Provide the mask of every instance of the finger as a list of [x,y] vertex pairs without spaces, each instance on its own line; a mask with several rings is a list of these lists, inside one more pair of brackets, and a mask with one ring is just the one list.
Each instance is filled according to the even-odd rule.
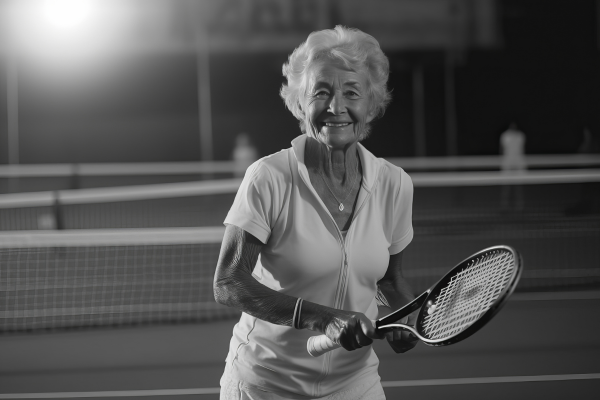
[[375,337],[371,338],[374,339],[381,340],[386,338],[387,333],[383,331],[375,330]]
[[349,351],[352,351],[360,347],[355,338],[350,335],[342,335],[339,340],[339,344],[345,349]]
[[395,331],[390,333],[388,336],[388,341],[394,350],[399,353],[407,351],[415,347],[417,341],[416,337],[408,332],[404,331]]
[[378,334],[374,325],[373,321],[361,319],[359,321],[360,325],[360,329],[363,334],[367,337],[372,338],[377,338]]
[[400,339],[401,342],[406,343],[410,342],[410,332],[404,331],[405,332],[401,332]]
[[371,345],[373,342],[373,340],[372,339],[365,336],[363,336],[361,337],[356,339],[358,345],[357,348],[364,347]]
[[393,331],[389,331],[385,333],[385,337],[388,342],[393,342],[394,338],[394,333]]
[[420,339],[413,334],[409,332],[408,333],[408,338],[406,340],[410,343],[414,345],[416,345],[419,340]]
[[372,342],[371,336],[375,336],[375,328],[370,320],[366,320],[359,318],[355,327],[354,332],[354,336],[356,343],[358,347],[362,347],[370,345]]
[[391,342],[395,341],[400,339],[399,334],[400,331],[396,330],[392,330],[394,331],[390,331],[386,332],[386,339]]
[[397,342],[401,342],[403,341],[403,337],[406,333],[406,331],[402,330],[397,330],[399,331],[395,331],[395,333],[394,340]]
[[375,327],[374,322],[375,321],[371,321],[373,325],[373,329],[367,332],[365,335],[371,339],[375,339],[380,340],[384,339],[386,336],[386,331],[379,330]]
[[369,339],[363,332],[363,325],[359,319],[353,323],[355,324],[349,326],[345,329],[340,337],[340,343],[345,349],[350,351],[355,350],[364,346],[370,344]]
[[402,352],[405,352],[412,349],[417,345],[418,339],[413,335],[407,332],[406,337],[404,334],[400,343],[402,348]]
[[357,342],[360,347],[368,346],[372,344],[373,340],[369,337],[364,334],[361,330],[358,330],[355,337]]

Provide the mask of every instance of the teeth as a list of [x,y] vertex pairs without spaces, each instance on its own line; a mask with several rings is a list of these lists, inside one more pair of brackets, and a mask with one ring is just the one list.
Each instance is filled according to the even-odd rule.
[[325,123],[326,126],[331,127],[341,127],[349,125],[349,123],[337,123],[339,124],[333,123]]

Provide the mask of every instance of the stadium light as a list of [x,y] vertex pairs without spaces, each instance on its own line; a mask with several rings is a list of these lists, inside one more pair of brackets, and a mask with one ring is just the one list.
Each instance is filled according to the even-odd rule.
[[44,13],[47,21],[57,28],[64,29],[75,27],[83,22],[90,13],[90,0],[46,0],[44,6]]

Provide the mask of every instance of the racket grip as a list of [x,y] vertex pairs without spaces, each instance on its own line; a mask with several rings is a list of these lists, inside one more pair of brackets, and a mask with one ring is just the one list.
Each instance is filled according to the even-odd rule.
[[309,354],[314,357],[318,357],[341,346],[335,343],[325,335],[319,335],[310,337],[307,342],[307,349]]
[[[307,349],[309,354],[314,357],[318,357],[328,352],[336,349],[342,347],[334,342],[325,335],[324,335],[313,336],[308,339],[307,344]],[[376,326],[376,320],[370,320],[374,327]]]

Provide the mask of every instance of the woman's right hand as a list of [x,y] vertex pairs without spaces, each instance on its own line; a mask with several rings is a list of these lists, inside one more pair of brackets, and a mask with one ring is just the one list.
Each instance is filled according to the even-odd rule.
[[362,313],[358,312],[350,312],[337,310],[325,326],[324,333],[333,341],[339,344],[345,349],[351,351],[363,347],[371,345],[374,339],[383,339],[386,334],[377,333],[371,320]]

